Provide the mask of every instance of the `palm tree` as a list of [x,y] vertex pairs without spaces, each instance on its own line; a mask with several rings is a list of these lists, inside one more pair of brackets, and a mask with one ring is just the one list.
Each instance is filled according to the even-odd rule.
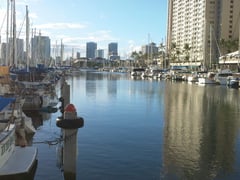
[[188,43],[185,43],[184,46],[184,52],[186,53],[185,58],[186,61],[189,61],[189,52],[191,48]]
[[165,45],[162,43],[161,42],[159,46],[158,57],[162,59],[162,62],[163,68],[166,68],[167,64],[166,59],[165,49]]
[[178,49],[177,48],[176,53],[178,61],[180,61],[179,57],[181,53],[182,52]]
[[173,63],[176,59],[175,53],[177,45],[176,47],[176,43],[172,43],[170,49],[170,54],[169,52],[171,59],[171,60]]

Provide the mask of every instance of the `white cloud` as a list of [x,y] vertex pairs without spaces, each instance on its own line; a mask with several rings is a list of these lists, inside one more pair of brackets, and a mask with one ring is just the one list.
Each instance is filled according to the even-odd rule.
[[37,19],[38,17],[39,16],[35,13],[31,13],[33,12],[29,13],[29,18],[32,19]]
[[63,29],[81,29],[86,28],[86,25],[82,24],[74,23],[66,23],[62,22],[64,23],[49,23],[38,25],[36,25],[36,28],[39,29],[58,29],[56,30]]

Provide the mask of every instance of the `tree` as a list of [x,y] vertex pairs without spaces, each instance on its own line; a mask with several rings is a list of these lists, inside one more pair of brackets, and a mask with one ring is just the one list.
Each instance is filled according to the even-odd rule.
[[224,54],[236,51],[238,50],[238,41],[237,39],[233,40],[229,39],[229,40],[222,39],[221,38],[220,43],[221,52]]
[[185,59],[187,61],[189,61],[189,52],[191,48],[188,43],[185,43],[184,45]]
[[177,45],[176,47],[176,43],[172,43],[170,49],[170,54],[171,60],[173,63],[176,59],[175,53]]
[[134,60],[139,66],[144,66],[145,65],[144,60],[146,56],[147,58],[147,56],[145,53],[143,56],[142,51],[137,52],[135,51],[133,52],[132,52],[131,56]]
[[177,48],[176,53],[178,61],[180,61],[179,57],[181,53],[182,52],[178,49]]

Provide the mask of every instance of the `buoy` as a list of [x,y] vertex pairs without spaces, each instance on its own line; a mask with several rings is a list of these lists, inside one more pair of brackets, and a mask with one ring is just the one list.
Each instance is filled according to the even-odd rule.
[[83,127],[84,123],[84,121],[82,117],[77,117],[77,114],[75,106],[72,104],[68,104],[64,109],[63,117],[58,117],[56,121],[56,125],[61,128],[66,129],[77,129]]

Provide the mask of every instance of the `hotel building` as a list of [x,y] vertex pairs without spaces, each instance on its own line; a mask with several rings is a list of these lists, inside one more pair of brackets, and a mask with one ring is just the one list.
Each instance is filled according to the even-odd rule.
[[238,0],[168,0],[168,17],[167,40],[167,51],[169,62],[171,66],[200,66],[211,67],[218,62],[218,57],[227,52],[221,52],[220,41],[237,40],[239,37],[240,1]]

